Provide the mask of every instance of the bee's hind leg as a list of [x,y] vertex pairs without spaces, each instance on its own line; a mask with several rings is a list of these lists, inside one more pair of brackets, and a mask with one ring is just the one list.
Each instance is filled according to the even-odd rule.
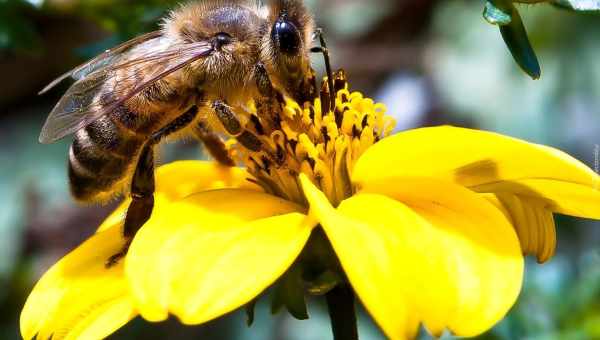
[[125,245],[120,251],[109,258],[106,265],[110,267],[114,265],[126,255],[132,240],[136,233],[150,217],[153,210],[154,204],[155,179],[154,176],[154,154],[153,145],[147,144],[144,148],[138,161],[132,180],[130,196],[132,200],[127,210],[123,230],[123,236],[125,240]]
[[230,167],[236,166],[234,160],[231,158],[223,141],[218,135],[210,130],[207,126],[205,122],[200,121],[196,126],[194,130],[194,134],[198,140],[200,140],[205,147],[208,152],[216,161],[222,165]]
[[110,257],[107,261],[106,266],[110,267],[116,264],[127,254],[133,238],[139,229],[147,222],[151,215],[154,207],[155,180],[154,173],[155,164],[154,159],[154,146],[159,143],[161,139],[184,128],[194,121],[199,110],[194,106],[163,128],[153,134],[142,150],[132,179],[130,195],[132,200],[127,210],[123,230],[123,236],[125,240],[125,245],[118,253]]

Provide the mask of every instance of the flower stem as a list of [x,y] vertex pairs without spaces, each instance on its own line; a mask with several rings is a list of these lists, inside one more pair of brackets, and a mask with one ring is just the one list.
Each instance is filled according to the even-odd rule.
[[334,337],[334,340],[358,340],[357,320],[356,319],[354,292],[350,286],[343,284],[345,285],[339,285],[326,294],[326,298]]

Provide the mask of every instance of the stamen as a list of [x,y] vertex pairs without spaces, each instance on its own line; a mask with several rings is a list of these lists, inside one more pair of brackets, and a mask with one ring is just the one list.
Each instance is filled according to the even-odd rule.
[[[298,103],[288,98],[282,98],[277,105],[260,102],[250,106],[256,109],[245,127],[261,142],[262,148],[258,150],[251,150],[243,141],[229,143],[231,154],[244,161],[250,174],[254,177],[254,181],[270,193],[305,205],[305,200],[297,178],[300,173],[306,174],[328,197],[335,206],[356,192],[350,180],[353,167],[359,157],[376,142],[390,134],[395,124],[394,119],[386,114],[385,106],[365,97],[361,93],[349,91],[345,73],[341,70],[333,75],[331,85],[327,77],[323,82],[319,97],[310,102]],[[268,115],[279,122],[266,124],[261,118],[267,106],[276,111]],[[335,97],[330,96],[330,86],[335,89]]]

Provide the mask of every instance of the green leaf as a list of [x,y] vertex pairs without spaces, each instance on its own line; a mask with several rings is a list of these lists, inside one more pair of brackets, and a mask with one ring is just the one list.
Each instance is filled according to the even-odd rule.
[[486,21],[487,21],[491,24],[496,25],[508,25],[512,20],[511,16],[510,11],[505,11],[497,6],[493,1],[487,1],[484,10],[483,15]]
[[280,280],[275,292],[275,295],[272,302],[271,310],[273,314],[277,313],[283,305],[285,306],[291,315],[298,320],[305,320],[309,318],[305,299],[303,282],[301,278],[301,270],[298,265],[294,265]]
[[245,305],[244,309],[246,314],[246,322],[248,327],[250,327],[253,325],[255,318],[255,308],[257,301],[256,299],[252,300],[252,301]]
[[553,0],[552,3],[557,6],[571,10],[578,11],[600,11],[600,0]]
[[518,12],[513,5],[511,12],[512,21],[507,25],[500,26],[500,31],[503,38],[513,57],[522,70],[526,72],[532,79],[539,79],[541,75],[541,70],[538,59],[529,40],[524,25]]
[[542,73],[538,59],[527,36],[527,32],[519,14],[513,3],[506,0],[490,0],[488,3],[510,16],[511,20],[508,24],[500,25],[500,32],[508,49],[517,63],[521,68],[526,73],[533,79],[539,79]]
[[536,55],[529,41],[524,25],[520,16],[512,1],[508,0],[487,0],[483,15],[486,21],[492,24],[500,26],[501,34],[514,59],[524,72],[534,79],[538,79],[541,75],[541,69]]
[[336,273],[332,271],[328,270],[323,273],[314,279],[306,283],[308,293],[315,295],[325,295],[344,280]]

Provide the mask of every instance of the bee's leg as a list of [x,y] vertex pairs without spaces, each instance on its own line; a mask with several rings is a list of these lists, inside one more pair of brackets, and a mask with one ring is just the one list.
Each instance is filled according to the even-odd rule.
[[154,147],[163,138],[184,128],[194,121],[199,110],[194,106],[169,124],[153,134],[143,148],[141,153],[132,179],[130,195],[132,200],[127,210],[123,230],[123,235],[125,242],[123,249],[109,258],[106,264],[107,268],[113,266],[127,254],[130,244],[138,230],[147,222],[151,215],[154,207],[155,178],[154,175]]
[[282,105],[285,101],[282,93],[274,88],[268,73],[263,63],[260,62],[255,65],[254,74],[256,84],[260,97],[255,100],[256,110],[257,110],[256,115],[260,123],[264,125],[269,130],[277,130],[281,129],[281,116],[279,115]]
[[263,150],[263,143],[251,132],[243,128],[237,116],[229,106],[222,101],[217,100],[213,102],[212,106],[218,118],[227,132],[228,133],[236,138],[239,143],[246,148],[251,151],[257,152]]
[[243,128],[237,116],[229,106],[222,101],[213,101],[212,106],[218,118],[229,134],[235,137],[238,142],[244,147],[249,150],[255,152],[263,151],[270,160],[279,166],[284,164],[285,158],[285,151],[279,146],[274,150],[265,144],[253,133]]
[[144,147],[137,164],[132,180],[130,196],[132,200],[127,210],[123,230],[123,236],[125,240],[125,245],[119,252],[109,258],[106,265],[110,267],[114,265],[126,255],[132,240],[139,228],[149,219],[154,207],[154,192],[155,188],[154,167],[154,157],[153,144],[148,143]]
[[260,94],[266,98],[273,98],[275,91],[265,66],[261,61],[255,65],[254,74],[255,74],[256,84]]
[[223,165],[231,167],[235,166],[235,161],[231,158],[223,141],[218,135],[213,132],[207,127],[205,122],[199,122],[195,128],[194,131],[195,136],[202,142],[206,149],[213,158],[219,163]]

